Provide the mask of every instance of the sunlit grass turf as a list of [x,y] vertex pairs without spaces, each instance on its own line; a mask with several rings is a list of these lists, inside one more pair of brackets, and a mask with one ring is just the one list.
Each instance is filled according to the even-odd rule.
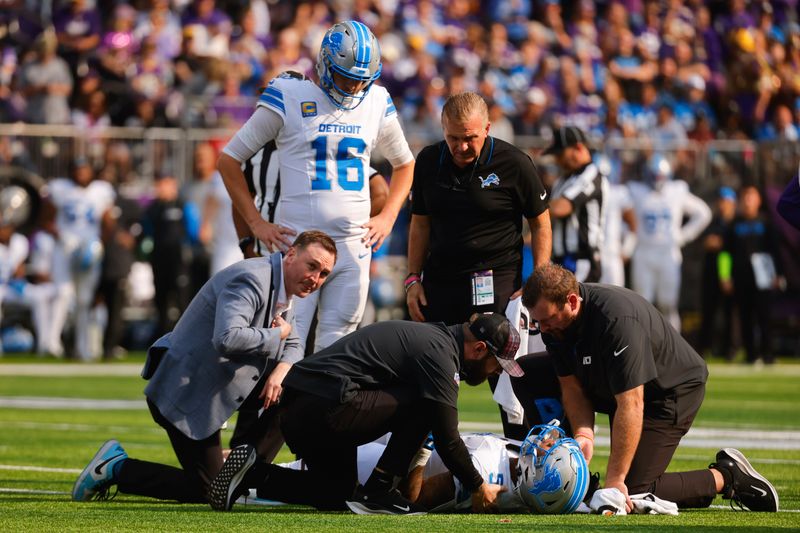
[[[0,531],[255,531],[259,530],[376,531],[535,530],[543,527],[553,531],[598,530],[630,531],[673,530],[686,527],[711,531],[788,529],[800,530],[800,513],[758,514],[719,509],[684,511],[679,517],[519,516],[360,517],[345,513],[319,513],[306,508],[235,508],[233,513],[215,513],[206,506],[166,503],[121,494],[112,502],[81,504],[70,502],[67,494],[20,494],[0,493]],[[143,404],[141,409],[125,411],[0,409],[0,465],[25,465],[64,469],[58,473],[0,469],[0,488],[68,493],[77,474],[104,440],[117,437],[133,457],[177,465],[164,431],[154,423]],[[760,440],[770,438],[770,429],[800,430],[800,415],[798,411],[800,366],[781,365],[756,371],[748,367],[712,365],[707,397],[696,426],[741,427],[744,433],[753,435],[753,448],[742,448],[757,469],[774,482],[781,497],[782,509],[800,510],[800,451],[761,449]],[[37,377],[0,376],[0,396],[37,396],[141,400],[144,383],[139,377]],[[496,408],[485,387],[461,389],[461,421],[497,422]],[[712,460],[716,449],[679,449],[669,470],[704,468]],[[591,469],[604,472],[608,449],[598,448]],[[290,460],[289,451],[284,449],[278,460]],[[232,433],[228,430],[222,437],[226,442]],[[728,504],[719,498],[714,504]]]

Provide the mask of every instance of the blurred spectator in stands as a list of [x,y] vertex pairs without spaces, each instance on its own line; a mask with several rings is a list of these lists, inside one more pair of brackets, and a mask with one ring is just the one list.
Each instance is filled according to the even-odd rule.
[[701,112],[694,116],[694,128],[687,134],[687,138],[702,145],[707,143],[715,139],[715,130],[712,128],[711,123],[708,117],[705,113]]
[[709,67],[697,58],[688,40],[682,39],[675,44],[674,50],[674,54],[676,65],[676,76],[681,85],[686,86],[690,83],[690,78],[699,77],[704,83],[711,78],[711,73]]
[[[704,358],[708,349],[713,354],[732,360],[734,353],[732,345],[734,303],[731,295],[722,292],[719,280],[718,257],[723,247],[725,237],[736,214],[737,199],[735,191],[726,186],[719,189],[713,218],[702,237],[704,251],[701,290],[701,324],[697,350]],[[721,317],[720,327],[716,326]]]
[[572,46],[572,38],[567,32],[564,24],[562,8],[559,0],[546,0],[544,3],[543,21],[550,31],[550,39],[554,50],[559,50],[563,51],[570,50]]
[[146,209],[142,217],[143,245],[149,253],[148,257],[152,268],[155,292],[155,305],[158,317],[158,323],[154,337],[157,338],[170,331],[182,313],[190,298],[190,280],[187,267],[187,247],[189,242],[196,239],[199,226],[196,215],[190,213],[178,193],[178,181],[172,174],[166,173],[157,175],[154,185],[155,189],[155,199]]
[[701,76],[696,74],[689,77],[684,86],[684,93],[687,97],[678,99],[674,103],[675,117],[681,124],[687,132],[694,130],[696,125],[696,117],[701,115],[705,117],[712,129],[716,129],[716,117],[713,108],[709,105],[706,93],[706,83]]
[[739,192],[739,212],[729,227],[724,240],[720,269],[720,277],[723,291],[727,294],[733,294],[738,309],[743,342],[748,363],[754,363],[761,357],[766,364],[774,362],[771,343],[771,327],[772,293],[784,283],[778,252],[777,236],[770,222],[761,212],[761,194],[754,185],[745,185]]
[[0,122],[13,122],[22,119],[24,115],[25,101],[18,92],[14,91],[14,87],[12,83],[18,71],[18,50],[12,46],[0,46]]
[[[683,144],[686,140],[687,136],[685,128],[676,119],[671,104],[664,102],[658,106],[657,120],[656,127],[650,132],[649,137],[656,143],[656,147],[663,149],[671,149]],[[669,146],[659,147],[660,142]]]
[[717,137],[721,139],[734,140],[747,140],[748,138],[743,126],[743,119],[738,105],[733,99],[728,103],[722,114],[723,120],[721,125],[721,129],[717,132]]
[[601,117],[599,113],[602,102],[597,96],[587,96],[581,92],[580,81],[576,72],[576,66],[574,60],[569,56],[565,55],[561,57],[559,99],[552,112],[554,127],[575,126],[588,134],[596,134],[601,125]]
[[552,128],[547,111],[548,109],[548,101],[546,93],[540,87],[532,87],[526,92],[524,108],[521,113],[516,116],[514,120],[514,130],[516,135],[531,136],[538,136],[548,139],[552,138]]
[[207,116],[207,125],[221,128],[236,129],[246,122],[252,113],[253,103],[251,98],[247,98],[241,91],[240,78],[239,72],[229,64],[225,72],[220,93],[213,98],[210,104]]
[[769,122],[760,126],[757,130],[756,135],[756,139],[762,141],[791,141],[796,142],[800,137],[798,126],[794,124],[792,112],[788,106],[782,105],[777,105],[774,110],[772,120]]
[[140,13],[133,32],[136,41],[141,42],[149,37],[155,40],[158,53],[166,60],[172,60],[180,53],[182,28],[179,17],[170,9],[169,0],[149,0],[149,10]]
[[134,64],[135,55],[138,51],[140,41],[136,37],[133,31],[136,15],[136,11],[128,5],[122,4],[115,7],[110,30],[105,33],[97,53],[100,68],[105,78],[120,82],[125,82]]
[[98,90],[88,96],[84,106],[72,110],[72,122],[79,130],[83,138],[88,144],[86,148],[88,154],[92,160],[102,160],[104,155],[107,140],[104,136],[106,129],[111,126],[111,120],[106,109],[106,96],[102,91]]
[[200,55],[218,57],[223,57],[227,55],[232,28],[230,17],[217,7],[215,0],[197,0],[183,12],[182,24],[185,29],[191,28],[193,36],[195,51]]
[[195,31],[191,27],[183,28],[181,35],[182,36],[180,52],[174,60],[175,87],[184,90],[191,92],[195,92],[195,87],[204,85],[205,81],[202,76],[202,61],[196,51],[195,42]]
[[136,92],[143,95],[152,100],[163,102],[166,98],[167,94],[173,83],[172,65],[164,61],[158,54],[154,38],[146,38],[142,43],[141,50],[134,67],[129,74],[130,86]]
[[723,46],[720,36],[714,29],[712,25],[711,13],[709,7],[705,5],[700,5],[696,7],[695,34],[694,45],[695,55],[707,65],[711,76],[708,81],[713,92],[720,92],[725,86]]
[[503,140],[511,144],[514,144],[514,130],[511,122],[506,115],[502,107],[495,101],[489,101],[488,106],[489,120],[491,124],[492,136],[493,137]]
[[35,167],[23,143],[7,135],[2,135],[0,138],[0,168],[19,167],[32,172],[36,171]]
[[728,0],[728,10],[719,15],[716,22],[717,31],[725,37],[739,29],[755,28],[755,21],[751,14],[747,11],[747,0]]
[[528,37],[528,22],[531,17],[533,4],[532,0],[522,0],[511,2],[500,0],[491,0],[486,2],[484,8],[489,18],[492,22],[498,22],[502,24],[507,28],[509,39],[517,45]]
[[235,35],[231,47],[232,51],[244,54],[262,66],[266,62],[267,56],[267,51],[266,47],[270,44],[267,33],[265,37],[259,36],[257,32],[257,14],[253,7],[245,10],[239,24],[239,33]]
[[315,62],[307,50],[302,45],[301,37],[298,31],[293,27],[288,27],[283,29],[278,33],[274,47],[268,51],[269,65],[263,79],[271,80],[283,71],[289,70],[298,72],[308,77],[314,77]]
[[101,42],[102,23],[99,10],[89,5],[88,0],[70,0],[62,3],[62,7],[55,11],[53,15],[53,23],[57,35],[59,48],[59,56],[68,62],[73,73],[83,75],[88,67],[88,59]]
[[165,127],[169,125],[167,118],[164,113],[164,109],[162,105],[149,99],[145,96],[136,94],[133,99],[134,109],[134,114],[126,119],[125,126],[132,127],[142,127],[146,128],[155,127]]
[[37,40],[35,46],[36,58],[23,66],[20,75],[20,91],[27,100],[27,120],[32,123],[65,124],[70,122],[70,112],[68,99],[73,87],[73,79],[66,62],[56,55],[57,43],[55,33],[46,30]]
[[[124,358],[127,352],[121,345],[124,329],[122,312],[127,300],[126,284],[134,259],[137,239],[141,233],[139,205],[136,200],[119,195],[109,217],[109,222],[103,227],[102,240],[105,251],[103,259],[100,281],[98,287],[98,293],[105,305],[107,316],[103,339],[103,349],[102,356],[104,360],[119,359]],[[100,176],[110,176],[110,173],[101,171]],[[115,187],[116,182],[110,182]]]
[[635,37],[630,30],[624,29],[620,34],[617,48],[609,63],[609,72],[620,81],[625,95],[629,99],[639,94],[642,83],[653,81],[657,73],[657,67],[654,62],[643,59],[637,50]]
[[[202,221],[203,207],[211,191],[213,178],[216,173],[216,167],[217,151],[210,142],[201,142],[195,146],[194,155],[193,172],[188,182],[183,185],[180,195],[186,207],[187,212],[197,221],[199,232],[199,226]],[[210,248],[198,240],[194,239],[191,249],[191,259],[189,263],[190,274],[189,297],[197,293],[210,276]]]

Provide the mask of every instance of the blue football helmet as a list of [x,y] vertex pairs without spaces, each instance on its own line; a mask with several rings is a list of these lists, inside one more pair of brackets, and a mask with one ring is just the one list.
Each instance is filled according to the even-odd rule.
[[585,496],[588,489],[590,474],[588,466],[577,442],[573,438],[568,438],[556,419],[547,424],[534,426],[528,434],[521,447],[517,470],[518,475],[515,490],[524,503],[535,513],[544,514],[567,514],[575,512]]
[[[320,85],[335,106],[341,109],[350,110],[355,108],[362,102],[372,85],[380,76],[382,69],[380,46],[377,39],[365,25],[356,21],[346,21],[334,24],[326,33],[321,45],[316,65]],[[368,83],[359,93],[349,93],[335,83],[333,77],[334,72],[346,78]]]

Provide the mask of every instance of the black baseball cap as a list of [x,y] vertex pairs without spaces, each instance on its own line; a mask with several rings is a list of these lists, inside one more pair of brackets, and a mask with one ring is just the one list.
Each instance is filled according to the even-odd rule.
[[558,154],[566,148],[580,143],[586,145],[588,144],[585,134],[582,130],[574,126],[565,126],[560,128],[555,132],[552,144],[543,152],[543,155],[552,154]]
[[524,372],[516,362],[515,357],[520,344],[520,335],[504,315],[496,313],[484,313],[474,316],[469,323],[469,330],[477,339],[486,343],[489,349],[496,358],[501,366],[510,376],[517,377],[523,376]]

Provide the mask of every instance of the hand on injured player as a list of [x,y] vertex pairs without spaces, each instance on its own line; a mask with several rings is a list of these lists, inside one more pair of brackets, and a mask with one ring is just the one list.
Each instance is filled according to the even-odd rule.
[[291,364],[283,362],[279,362],[273,370],[266,382],[259,397],[264,400],[264,409],[268,408],[272,405],[278,403],[282,390],[282,383],[291,367]]
[[506,491],[505,486],[483,482],[479,488],[472,493],[472,511],[476,513],[498,513],[497,500],[499,494]]

